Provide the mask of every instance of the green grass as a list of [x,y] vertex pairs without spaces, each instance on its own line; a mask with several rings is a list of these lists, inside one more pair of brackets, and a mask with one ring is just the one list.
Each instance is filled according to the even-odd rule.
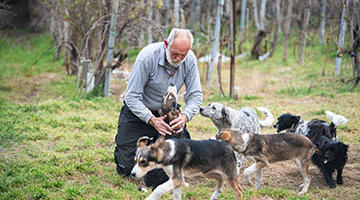
[[[50,35],[29,36],[22,40],[14,38],[0,38],[0,193],[0,199],[124,199],[128,200],[143,199],[150,194],[137,191],[140,181],[118,176],[113,159],[114,139],[117,129],[117,122],[122,102],[118,101],[116,96],[109,98],[97,97],[93,94],[81,97],[74,97],[76,77],[67,75],[62,64],[62,58],[52,62],[53,50],[49,51],[31,68],[32,63],[51,45]],[[344,171],[345,186],[330,190],[323,184],[324,180],[314,176],[319,170],[312,169],[313,182],[308,193],[302,196],[297,196],[299,174],[289,169],[294,163],[274,164],[265,169],[263,186],[258,190],[244,184],[243,177],[239,178],[243,188],[243,199],[289,199],[293,200],[318,199],[358,199],[360,191],[359,184],[359,167],[360,138],[358,134],[360,130],[360,116],[359,112],[360,96],[359,87],[355,88],[350,84],[346,85],[340,81],[351,77],[351,60],[345,56],[340,77],[336,78],[332,76],[334,69],[335,55],[331,54],[325,76],[321,76],[325,46],[308,46],[305,63],[298,65],[289,48],[289,59],[285,62],[281,61],[282,55],[282,43],[280,42],[273,58],[262,63],[249,57],[237,60],[235,85],[239,88],[235,92],[239,99],[230,99],[228,95],[224,97],[212,89],[204,91],[205,96],[202,107],[214,101],[236,108],[246,106],[253,107],[262,106],[271,110],[275,118],[285,112],[299,114],[305,119],[319,118],[325,120],[325,110],[329,110],[346,116],[349,120],[348,125],[338,127],[339,138],[350,145],[350,159]],[[194,139],[207,139],[215,134],[217,130],[212,121],[197,114],[187,125]],[[216,185],[215,181],[196,181],[188,188],[183,187],[183,199],[193,200],[209,199]],[[228,94],[229,76],[229,64],[225,62],[222,74],[225,93]],[[227,184],[219,199],[234,199],[234,193]],[[130,50],[129,55],[130,61],[134,60],[139,50]],[[173,199],[170,193],[160,199]],[[274,129],[264,129],[264,133],[272,133]],[[200,74],[204,68],[199,64]],[[259,113],[261,119],[265,117]]]

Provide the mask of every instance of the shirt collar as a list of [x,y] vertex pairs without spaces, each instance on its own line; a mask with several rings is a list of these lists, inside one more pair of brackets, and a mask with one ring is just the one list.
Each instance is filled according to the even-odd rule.
[[159,63],[158,64],[164,67],[165,67],[166,63],[165,61],[166,57],[165,52],[165,45],[163,44],[161,48],[159,57],[160,59],[159,58]]

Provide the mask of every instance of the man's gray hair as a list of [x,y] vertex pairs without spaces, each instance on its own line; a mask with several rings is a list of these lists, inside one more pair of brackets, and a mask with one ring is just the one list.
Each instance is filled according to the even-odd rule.
[[179,33],[180,30],[185,30],[189,39],[190,39],[191,44],[190,48],[192,47],[193,41],[193,36],[190,30],[189,29],[185,29],[173,28],[170,33],[167,39],[169,47],[168,45],[168,49],[169,48],[171,47],[173,43],[175,38]]

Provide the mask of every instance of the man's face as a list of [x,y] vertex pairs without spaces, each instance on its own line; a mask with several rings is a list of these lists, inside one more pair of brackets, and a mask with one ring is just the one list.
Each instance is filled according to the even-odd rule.
[[168,46],[166,49],[166,58],[171,65],[176,67],[180,65],[185,59],[190,49],[190,43],[187,41],[181,41],[181,39],[176,38],[173,43],[171,47]]
[[182,64],[185,59],[186,55],[187,55],[188,51],[184,52],[181,52],[171,47],[173,47],[172,45],[170,48],[166,48],[166,58],[169,63],[173,66],[177,67],[181,64]]

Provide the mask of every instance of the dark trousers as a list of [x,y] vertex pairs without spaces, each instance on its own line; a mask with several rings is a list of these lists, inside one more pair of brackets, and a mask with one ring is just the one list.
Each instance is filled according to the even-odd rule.
[[[115,139],[116,145],[114,154],[117,172],[122,175],[129,176],[134,165],[134,159],[137,146],[137,140],[143,136],[147,136],[154,139],[151,141],[155,141],[159,134],[154,127],[150,125],[145,123],[132,113],[124,101],[124,105],[121,110],[118,123],[118,132]],[[158,185],[168,180],[168,178],[163,170],[156,169],[149,172],[144,178],[145,184],[150,187],[151,185],[154,189]],[[166,136],[167,140],[169,138],[186,139],[184,138],[190,139],[190,135],[185,126],[183,133],[175,134],[171,136]],[[159,116],[157,112],[153,112],[154,115],[158,117]]]

